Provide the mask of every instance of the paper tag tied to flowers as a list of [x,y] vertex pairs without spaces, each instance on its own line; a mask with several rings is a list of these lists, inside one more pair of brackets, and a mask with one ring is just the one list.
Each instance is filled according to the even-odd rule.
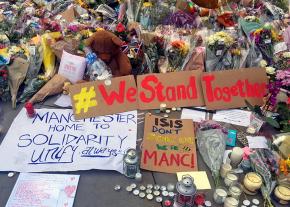
[[36,47],[34,46],[30,46],[29,49],[29,51],[31,55],[35,55],[36,53]]
[[222,54],[223,51],[221,50],[217,50],[216,53],[217,56],[223,55]]
[[271,39],[267,39],[263,42],[265,42],[265,44],[271,44]]

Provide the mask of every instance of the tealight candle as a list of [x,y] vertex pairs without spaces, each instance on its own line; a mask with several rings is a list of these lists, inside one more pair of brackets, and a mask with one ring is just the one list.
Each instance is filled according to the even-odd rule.
[[165,103],[161,103],[160,106],[160,112],[164,112],[163,113],[166,111],[167,105]]
[[226,190],[223,188],[217,188],[214,193],[214,201],[218,204],[220,204],[224,203],[225,200],[228,194]]

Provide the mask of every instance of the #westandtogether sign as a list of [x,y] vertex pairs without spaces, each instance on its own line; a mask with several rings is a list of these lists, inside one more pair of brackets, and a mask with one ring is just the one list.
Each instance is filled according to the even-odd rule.
[[123,156],[127,149],[136,147],[137,125],[137,111],[133,111],[111,115],[90,118],[79,120],[74,120],[73,111],[69,109],[64,110],[60,109],[37,109],[37,115],[33,118],[28,118],[23,108],[14,120],[0,147],[0,171],[34,172],[57,171],[71,171],[97,169],[108,170],[115,170],[123,173],[122,164]]

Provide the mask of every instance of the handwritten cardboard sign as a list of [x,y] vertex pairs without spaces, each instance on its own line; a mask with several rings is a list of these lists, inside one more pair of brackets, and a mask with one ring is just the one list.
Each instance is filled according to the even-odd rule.
[[137,110],[137,90],[135,81],[133,76],[125,76],[111,79],[111,85],[106,85],[104,81],[97,81],[85,83],[77,84],[70,87],[70,93],[75,117],[77,120],[80,119],[92,117],[117,113],[128,111]]
[[264,68],[253,68],[251,69],[246,69],[230,70],[213,72],[203,73],[201,78],[204,97],[207,109],[211,110],[236,108],[245,106],[245,99],[249,101],[253,105],[263,105],[263,98],[266,93],[267,76]]
[[182,171],[193,171],[197,170],[197,161],[196,152],[195,137],[194,128],[192,120],[169,119],[147,114],[145,118],[144,138],[143,143],[141,163],[141,168],[152,171],[157,171],[161,172],[174,173]]
[[36,117],[32,118],[28,118],[26,114],[26,110],[23,108],[13,122],[0,147],[0,171],[36,172],[53,171],[71,171],[97,169],[112,170],[123,172],[123,157],[127,149],[136,147],[137,125],[137,112],[135,111],[105,116],[90,118],[77,121],[74,118],[72,110],[54,109],[38,109]]
[[202,72],[197,70],[195,71],[189,71],[179,72],[160,74],[153,74],[138,76],[137,80],[139,99],[139,109],[145,110],[148,109],[156,109],[160,108],[160,103],[165,103],[169,108],[174,107],[197,106],[203,106],[204,103],[200,79]]

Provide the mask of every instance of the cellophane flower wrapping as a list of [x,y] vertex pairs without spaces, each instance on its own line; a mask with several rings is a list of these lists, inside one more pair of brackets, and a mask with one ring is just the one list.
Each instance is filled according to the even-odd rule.
[[190,46],[190,40],[186,37],[179,39],[177,38],[173,35],[168,41],[167,46],[165,51],[165,55],[168,63],[168,67],[167,72],[172,72],[181,71],[185,60],[188,54]]
[[110,68],[106,65],[106,63],[99,58],[93,53],[89,54],[88,53],[86,60],[87,58],[87,70],[85,76],[89,81],[102,80],[110,79],[112,76],[112,72]]
[[208,37],[207,41],[206,52],[206,71],[208,72],[222,70],[232,69],[233,67],[233,58],[230,50],[235,41],[233,37],[229,34],[223,31],[222,32],[218,32]]
[[272,181],[279,172],[279,169],[277,160],[274,155],[270,149],[255,149],[255,150],[251,152],[250,156],[251,166],[253,170],[261,176],[263,180],[263,184],[261,188],[262,194],[265,200],[265,204],[268,206],[272,207],[273,206],[270,200],[270,195],[272,191]]
[[210,169],[216,185],[218,185],[219,181],[219,173],[223,160],[223,156],[226,149],[226,141],[227,137],[226,132],[219,124],[213,121],[206,121],[201,123],[197,131],[197,145],[200,153],[204,161]]

